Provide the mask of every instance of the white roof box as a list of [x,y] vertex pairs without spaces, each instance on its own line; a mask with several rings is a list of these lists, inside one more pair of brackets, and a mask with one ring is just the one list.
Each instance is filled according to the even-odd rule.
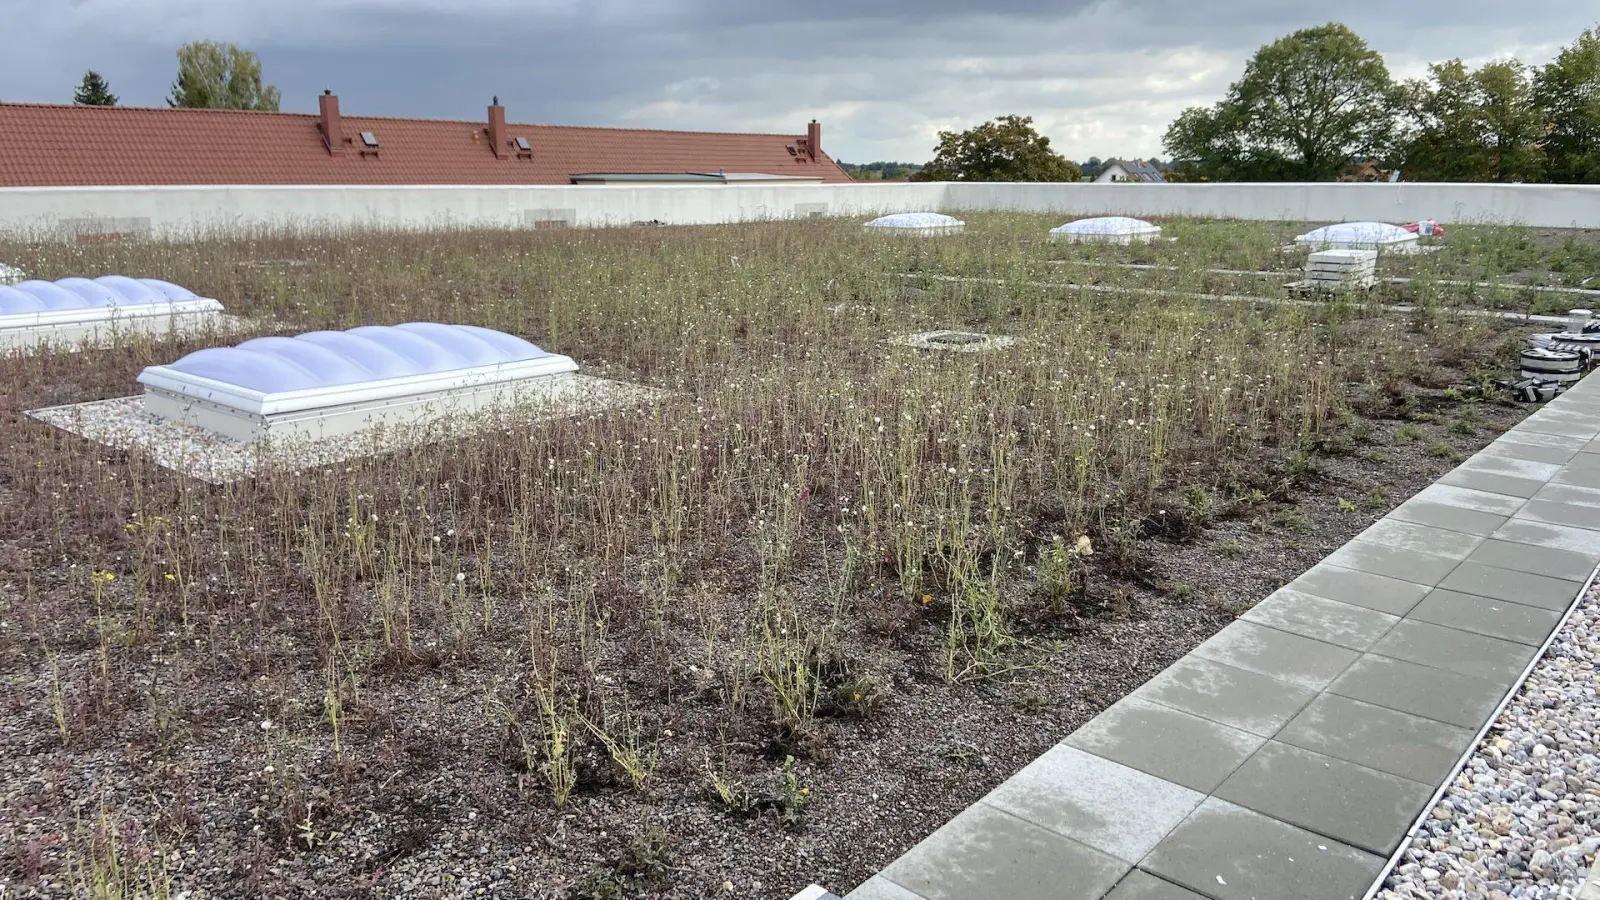
[[146,367],[137,378],[145,387],[145,408],[154,415],[191,424],[236,440],[333,437],[374,427],[413,424],[537,398],[541,391],[578,370],[571,358],[549,353],[518,337],[478,326],[412,323],[395,326],[365,326],[343,331],[317,331],[293,337],[262,337],[235,346],[198,350],[168,365]]
[[221,313],[222,304],[165,281],[110,275],[94,279],[68,278],[57,281],[26,280],[0,287],[0,349],[44,343],[78,344],[122,331],[155,334]]
[[1387,223],[1366,221],[1334,224],[1315,229],[1299,236],[1295,240],[1296,245],[1318,249],[1367,249],[1394,252],[1415,252],[1418,247],[1418,235],[1399,226]]
[[1138,242],[1151,242],[1160,238],[1161,228],[1145,220],[1119,216],[1083,218],[1050,230],[1051,240],[1079,243],[1109,243],[1128,244]]
[[913,212],[887,215],[865,223],[865,228],[880,233],[918,235],[941,235],[961,233],[964,229],[965,222],[947,215],[929,212]]

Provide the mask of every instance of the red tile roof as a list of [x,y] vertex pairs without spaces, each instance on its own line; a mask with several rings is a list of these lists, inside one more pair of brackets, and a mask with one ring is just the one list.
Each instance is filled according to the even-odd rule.
[[[109,185],[274,184],[570,184],[570,175],[582,173],[631,173],[732,172],[819,177],[830,183],[849,183],[850,177],[819,149],[814,160],[805,150],[806,135],[747,134],[506,124],[507,143],[526,136],[532,148],[531,157],[511,146],[497,159],[488,141],[488,121],[466,121],[342,116],[341,129],[346,153],[332,156],[322,140],[320,115],[242,111],[42,105],[0,103],[0,187]],[[376,152],[363,152],[362,131],[371,131],[379,142]]]

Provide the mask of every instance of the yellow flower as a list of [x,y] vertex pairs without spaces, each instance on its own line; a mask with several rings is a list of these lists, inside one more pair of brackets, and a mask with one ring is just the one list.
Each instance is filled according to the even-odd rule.
[[809,787],[802,787],[799,792],[804,795],[810,794]]
[[920,603],[925,606],[930,604],[933,598],[928,594],[923,594],[920,598]]
[[175,576],[171,573],[165,573],[164,576],[165,580],[170,581],[175,581]]

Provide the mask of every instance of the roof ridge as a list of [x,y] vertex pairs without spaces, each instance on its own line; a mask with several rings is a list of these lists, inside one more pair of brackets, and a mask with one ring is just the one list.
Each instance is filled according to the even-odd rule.
[[[94,115],[112,113],[142,113],[277,115],[316,119],[320,115],[315,112],[297,112],[130,105],[98,106],[74,104],[0,101],[0,107],[17,107],[39,109],[79,110]],[[762,132],[653,128],[600,125],[582,125],[529,122],[507,122],[507,128],[523,127],[582,130],[622,131],[635,133],[688,134],[742,137],[765,137],[804,138],[804,133]],[[341,118],[345,120],[365,120],[444,124],[487,125],[487,119],[472,119],[379,115],[371,115],[341,110]]]

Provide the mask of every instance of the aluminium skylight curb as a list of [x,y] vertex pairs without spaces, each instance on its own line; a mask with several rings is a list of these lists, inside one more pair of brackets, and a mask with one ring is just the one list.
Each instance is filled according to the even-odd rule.
[[68,278],[57,281],[26,280],[0,286],[0,350],[18,347],[61,346],[69,349],[106,342],[120,335],[160,335],[172,331],[193,331],[220,317],[224,307],[214,299],[200,297],[177,285],[155,279],[138,279],[112,275],[94,279]]
[[889,214],[865,223],[863,227],[870,233],[918,236],[937,236],[963,233],[965,226],[964,221],[948,215],[927,212]]
[[548,353],[519,337],[471,326],[413,323],[397,326],[368,326],[342,332],[320,331],[297,336],[256,338],[234,347],[202,349],[170,364],[147,367],[137,378],[145,388],[145,406],[152,415],[193,425],[239,441],[296,437],[327,438],[381,426],[394,427],[445,415],[468,415],[490,407],[511,405],[549,393],[551,386],[576,373],[578,366],[568,357]]
[[1077,243],[1104,243],[1125,244],[1154,242],[1161,237],[1161,228],[1147,221],[1123,216],[1109,216],[1080,219],[1058,226],[1050,231],[1050,240]]

